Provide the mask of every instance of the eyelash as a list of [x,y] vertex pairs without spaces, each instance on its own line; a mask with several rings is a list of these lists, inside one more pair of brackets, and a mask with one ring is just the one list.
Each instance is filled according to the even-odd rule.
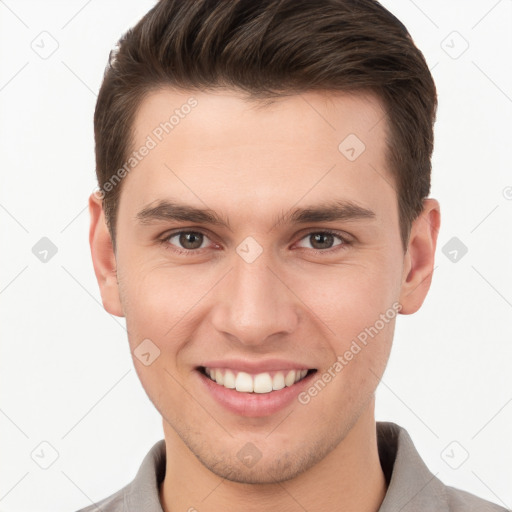
[[[328,234],[337,237],[341,243],[333,248],[322,250],[317,249],[299,248],[302,250],[306,250],[316,255],[321,255],[330,254],[342,250],[346,250],[349,245],[352,243],[339,232],[327,229],[322,230],[310,231],[300,238],[300,241],[315,234]],[[166,250],[170,250],[180,255],[189,256],[194,256],[200,253],[201,249],[181,249],[169,243],[169,239],[177,235],[185,233],[197,233],[209,238],[207,234],[200,230],[182,230],[168,233],[167,233],[159,239],[160,242]]]

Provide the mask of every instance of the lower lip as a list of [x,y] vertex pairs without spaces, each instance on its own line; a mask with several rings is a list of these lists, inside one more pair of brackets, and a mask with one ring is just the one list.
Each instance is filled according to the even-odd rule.
[[229,389],[217,383],[199,371],[197,370],[200,379],[216,401],[231,412],[241,416],[250,417],[262,417],[271,415],[281,410],[290,405],[307,385],[316,372],[311,373],[301,380],[291,386],[278,390],[266,393],[249,393],[239,392],[233,389]]

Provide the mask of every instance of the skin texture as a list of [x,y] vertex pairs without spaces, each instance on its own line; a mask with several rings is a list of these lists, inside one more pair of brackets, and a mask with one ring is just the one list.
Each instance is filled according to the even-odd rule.
[[[307,510],[377,511],[387,491],[377,452],[374,411],[375,390],[388,362],[396,317],[389,321],[325,388],[306,405],[296,402],[270,416],[247,418],[226,410],[205,392],[195,367],[206,360],[232,358],[260,359],[279,358],[305,364],[322,375],[348,349],[355,338],[398,302],[404,315],[418,311],[430,287],[440,216],[438,201],[426,198],[423,213],[413,224],[407,253],[403,252],[399,231],[397,197],[385,159],[386,121],[381,103],[371,95],[313,92],[290,96],[265,105],[247,101],[236,91],[196,92],[166,90],[154,92],[143,101],[134,123],[134,148],[139,148],[156,127],[193,95],[198,105],[124,178],[118,213],[115,255],[99,200],[93,193],[90,198],[92,258],[105,309],[112,314],[126,317],[131,352],[148,337],[160,350],[160,356],[147,367],[134,356],[134,364],[144,388],[163,418],[167,455],[166,477],[159,494],[165,511],[200,510]],[[295,207],[316,206],[332,200],[350,200],[375,212],[374,219],[275,225],[278,218]],[[164,220],[142,223],[136,219],[137,212],[161,199],[173,199],[192,206],[215,210],[232,228]],[[177,228],[205,234],[193,255],[181,255],[174,250],[192,251],[169,233]],[[351,133],[365,143],[365,151],[352,162],[337,147]],[[238,255],[236,248],[249,235],[262,247],[262,254],[250,264]],[[250,441],[262,453],[261,459],[249,469],[236,455]],[[314,233],[335,229],[351,243],[344,245],[335,237],[324,246],[315,244]]]

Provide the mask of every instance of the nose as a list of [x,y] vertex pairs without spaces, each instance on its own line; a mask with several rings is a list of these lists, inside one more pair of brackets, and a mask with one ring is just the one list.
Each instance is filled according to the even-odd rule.
[[278,339],[279,335],[291,334],[296,330],[299,320],[299,308],[300,302],[291,290],[285,276],[276,269],[276,265],[266,255],[264,251],[256,260],[250,263],[235,255],[233,268],[222,281],[222,285],[217,291],[216,301],[212,317],[213,326],[221,333],[247,346],[255,346],[268,343],[270,338],[274,341]]

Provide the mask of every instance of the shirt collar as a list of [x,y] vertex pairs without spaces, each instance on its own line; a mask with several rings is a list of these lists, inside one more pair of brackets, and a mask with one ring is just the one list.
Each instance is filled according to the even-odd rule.
[[145,457],[133,481],[126,488],[124,495],[124,510],[128,512],[132,511],[163,512],[159,498],[159,487],[164,478],[166,469],[166,461],[165,440],[159,440],[151,449]]
[[[379,458],[388,484],[387,492],[378,512],[411,512],[415,511],[430,512],[444,512],[449,510],[444,496],[444,486],[440,480],[430,472],[417,451],[408,433],[403,427],[391,422],[376,422]],[[159,499],[159,485],[164,480],[166,463],[165,440],[160,440],[153,446],[144,459],[136,476],[132,483],[125,488],[124,497],[124,506],[126,511],[144,510],[148,512],[163,512]]]
[[377,422],[377,438],[380,461],[388,483],[388,488],[384,499],[378,512],[411,512],[415,511],[428,512],[444,512],[449,510],[445,497],[445,485],[430,471],[421,458],[408,433],[403,427],[391,422]]

